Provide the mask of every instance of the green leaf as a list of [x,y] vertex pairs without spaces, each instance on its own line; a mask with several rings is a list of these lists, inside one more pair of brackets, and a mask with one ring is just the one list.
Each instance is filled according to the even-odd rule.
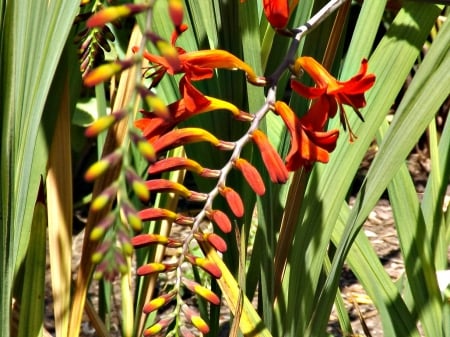
[[[15,271],[22,262],[26,252],[31,231],[31,220],[41,175],[45,172],[46,159],[45,142],[39,144],[38,135],[41,125],[41,118],[51,83],[61,54],[78,7],[78,3],[66,0],[59,0],[47,2],[26,0],[2,2],[2,29],[0,37],[1,55],[0,76],[2,80],[0,89],[2,118],[1,123],[1,159],[2,171],[0,183],[2,192],[1,199],[1,217],[3,232],[1,236],[0,271],[3,276],[3,287],[0,295],[1,308],[9,308],[11,301],[10,293]],[[1,335],[9,334],[9,309],[1,310]]]

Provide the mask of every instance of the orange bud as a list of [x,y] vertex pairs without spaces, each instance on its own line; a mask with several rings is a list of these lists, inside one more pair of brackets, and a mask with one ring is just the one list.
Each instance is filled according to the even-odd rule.
[[131,244],[137,248],[138,248],[152,244],[167,244],[170,240],[166,237],[161,235],[155,234],[141,234],[131,238]]
[[271,181],[275,183],[284,183],[289,179],[289,174],[282,160],[279,155],[276,151],[272,146],[266,136],[263,132],[259,130],[255,130],[252,134],[252,139],[258,147],[262,157],[264,163],[268,171]]
[[115,21],[121,18],[134,14],[141,12],[147,9],[149,6],[141,4],[140,5],[136,4],[124,4],[126,5],[113,6],[105,8],[98,12],[88,19],[86,23],[87,27],[91,28],[96,27],[101,27],[110,22]]
[[228,204],[234,215],[238,217],[242,217],[244,214],[244,207],[242,199],[236,191],[229,187],[223,187],[219,189],[220,194],[225,198]]
[[289,17],[289,0],[264,0],[263,2],[264,12],[270,24],[275,28],[282,29],[287,25]]
[[235,161],[235,167],[239,169],[242,173],[252,189],[257,194],[261,196],[265,193],[265,188],[264,183],[257,169],[246,160],[242,158],[240,158]]
[[209,219],[213,221],[220,229],[223,233],[228,233],[232,230],[232,226],[231,222],[228,217],[225,213],[219,210],[210,210],[207,215]]
[[116,61],[101,65],[91,71],[88,72],[84,78],[84,84],[89,87],[91,87],[108,80],[113,76],[118,73],[134,65],[135,61],[136,60],[130,59],[128,60]]
[[222,253],[226,252],[227,250],[227,245],[225,241],[218,235],[214,233],[210,233],[208,234],[204,234],[204,236],[209,243],[218,251]]
[[142,266],[137,269],[136,273],[140,276],[148,275],[153,273],[165,271],[167,269],[165,264],[159,263],[153,262],[155,263],[150,263]]

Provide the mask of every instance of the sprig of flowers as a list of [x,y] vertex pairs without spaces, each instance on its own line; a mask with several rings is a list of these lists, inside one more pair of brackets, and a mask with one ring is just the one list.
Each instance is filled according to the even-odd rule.
[[[213,201],[220,196],[225,199],[233,215],[240,219],[245,211],[240,195],[227,184],[228,175],[234,169],[239,170],[257,195],[265,194],[265,186],[257,169],[241,156],[244,146],[253,141],[259,150],[272,182],[285,184],[290,172],[303,168],[309,169],[317,162],[326,163],[335,147],[340,130],[325,130],[327,122],[339,112],[344,129],[349,129],[350,142],[356,138],[350,127],[343,105],[350,105],[362,120],[360,109],[366,105],[364,94],[374,84],[375,76],[367,73],[367,61],[363,60],[359,73],[346,82],[338,81],[315,60],[306,56],[293,59],[301,38],[342,4],[344,0],[332,0],[306,23],[296,29],[286,30],[287,21],[296,1],[264,1],[264,11],[271,25],[281,33],[293,35],[292,44],[283,62],[273,74],[267,78],[257,75],[249,65],[227,51],[221,50],[186,51],[176,46],[177,38],[189,28],[183,22],[183,7],[181,1],[170,0],[169,13],[175,28],[170,42],[149,31],[144,33],[144,41],[134,57],[101,66],[86,74],[85,84],[94,85],[132,66],[137,66],[144,57],[150,64],[144,75],[152,80],[148,89],[137,80],[136,93],[146,101],[149,108],[134,124],[142,133],[138,133],[130,126],[130,138],[150,163],[148,173],[152,174],[182,169],[189,170],[203,177],[217,180],[213,189],[206,193],[191,191],[181,184],[163,179],[142,180],[127,164],[124,145],[92,166],[86,174],[86,179],[95,179],[112,165],[123,165],[121,177],[98,196],[90,207],[99,208],[106,207],[116,197],[121,222],[128,225],[118,229],[115,239],[129,252],[129,242],[137,248],[157,244],[180,249],[176,263],[150,262],[138,268],[137,274],[141,276],[175,270],[176,282],[171,290],[145,304],[144,313],[149,314],[175,299],[176,305],[172,315],[155,323],[144,331],[144,336],[152,336],[160,333],[175,320],[175,327],[167,335],[188,334],[181,319],[182,315],[202,333],[209,333],[209,326],[195,309],[186,305],[181,297],[182,289],[192,292],[214,305],[220,304],[220,298],[210,290],[186,277],[181,265],[186,262],[205,271],[214,278],[220,278],[222,273],[218,266],[206,258],[194,255],[191,251],[191,241],[207,241],[220,252],[228,250],[225,241],[212,231],[203,231],[200,226],[205,220],[213,223],[225,234],[232,230],[231,219],[221,210],[213,208]],[[237,69],[244,72],[249,83],[260,86],[268,86],[266,102],[255,114],[242,111],[232,103],[204,95],[195,87],[194,82],[212,78],[216,69]],[[237,121],[249,123],[247,131],[236,141],[222,140],[204,129],[187,127],[176,129],[179,124],[198,114],[209,113],[219,109],[228,110]],[[145,201],[149,191],[156,193],[174,191],[182,197],[202,204],[200,211],[192,218],[167,209],[149,208],[137,211],[126,197],[126,186],[130,186]],[[208,142],[220,151],[232,151],[228,160],[221,169],[206,168],[190,158],[165,158],[157,161],[167,150],[197,142]],[[269,112],[277,114],[284,122],[291,136],[291,148],[284,162],[258,126]],[[308,112],[300,119],[285,102],[276,100],[275,91],[280,77],[286,70],[292,73],[291,87],[294,92],[306,98],[315,100]],[[121,228],[132,228],[138,232],[142,227],[142,221],[151,221],[165,219],[189,228],[182,240],[150,233],[136,235],[129,241]],[[157,87],[163,77],[181,75],[179,82],[180,99],[167,106],[150,89]],[[92,24],[102,25],[112,19],[146,10],[151,14],[151,8],[138,8],[133,5],[121,5],[101,11],[88,21]],[[123,116],[123,112],[117,112],[94,123],[86,132],[91,135],[108,128]],[[113,223],[114,210],[91,232],[91,238],[99,240]],[[297,80],[303,70],[316,82],[316,87],[306,87]],[[145,41],[151,41],[160,53],[154,54],[143,50]],[[94,258],[100,262],[106,248],[102,244]]]

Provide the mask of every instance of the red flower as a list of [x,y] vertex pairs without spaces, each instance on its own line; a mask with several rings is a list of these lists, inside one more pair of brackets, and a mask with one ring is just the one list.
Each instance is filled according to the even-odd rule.
[[325,163],[329,161],[329,152],[334,150],[339,133],[338,129],[326,132],[322,131],[324,126],[324,121],[320,115],[315,114],[310,111],[302,118],[298,118],[288,105],[283,102],[277,101],[274,105],[274,110],[282,118],[288,129],[291,135],[291,147],[286,159],[286,166],[288,170],[293,171],[298,170],[301,166],[309,168],[313,163],[318,161]]
[[[285,28],[289,20],[289,16],[293,9],[297,4],[299,0],[288,1],[290,0],[263,0],[264,13],[272,27],[279,29]],[[289,1],[291,3],[289,6]]]
[[359,110],[367,104],[363,94],[372,87],[375,81],[375,74],[367,74],[368,65],[367,60],[363,60],[358,74],[353,77],[349,80],[344,82],[339,81],[335,78],[319,63],[311,57],[301,57],[296,60],[293,71],[298,72],[302,69],[309,74],[316,84],[316,88],[306,86],[296,81],[291,81],[291,86],[294,91],[303,96],[312,99],[317,99],[313,104],[309,112],[314,116],[323,115],[319,118],[325,120],[330,117],[334,117],[339,107],[341,123],[343,124],[344,130],[348,128],[350,135],[350,141],[356,138],[351,129],[343,106],[344,104],[352,107],[359,117],[364,120]]

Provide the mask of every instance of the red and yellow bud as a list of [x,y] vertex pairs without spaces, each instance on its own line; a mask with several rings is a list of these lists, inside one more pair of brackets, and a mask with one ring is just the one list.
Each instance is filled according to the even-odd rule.
[[204,334],[210,333],[209,332],[209,327],[207,324],[201,317],[197,310],[184,304],[182,306],[182,310],[185,314],[186,316],[198,330]]
[[106,130],[116,122],[120,120],[126,116],[126,111],[124,110],[120,110],[114,113],[101,117],[92,123],[85,131],[85,136],[88,137],[94,137]]
[[99,211],[105,207],[116,195],[118,189],[118,185],[117,184],[113,184],[107,188],[102,192],[92,201],[91,205],[91,209],[94,211]]
[[167,270],[167,268],[165,264],[161,263],[153,262],[155,263],[150,263],[139,267],[136,272],[139,276],[143,276],[152,274],[153,273],[157,273],[162,272]]
[[164,236],[157,234],[141,234],[131,238],[131,242],[134,247],[138,248],[149,245],[154,244],[166,244],[170,241],[169,240],[166,236]]
[[272,146],[266,136],[263,132],[259,130],[255,130],[252,134],[252,139],[258,147],[262,157],[264,163],[268,171],[271,181],[275,183],[284,183],[289,179],[289,174],[282,160],[279,155],[276,151]]
[[85,136],[88,137],[94,137],[106,130],[116,122],[116,118],[112,115],[108,115],[102,117],[98,119],[89,126],[85,131]]
[[138,90],[141,96],[144,100],[152,112],[152,113],[161,118],[166,119],[170,117],[169,109],[163,100],[152,92],[142,86],[141,85],[138,89]]
[[187,260],[192,264],[198,266],[207,272],[214,277],[218,279],[222,276],[222,273],[218,266],[213,262],[207,259],[208,258],[195,257],[190,255],[186,255]]
[[101,65],[86,74],[83,81],[86,86],[91,87],[108,80],[113,76],[130,67],[135,64],[135,59],[129,59],[127,60],[111,62],[110,63]]
[[91,182],[99,177],[107,171],[111,167],[118,163],[122,157],[122,151],[119,149],[110,154],[102,158],[102,159],[91,165],[84,175],[84,179],[89,182]]
[[183,1],[181,0],[169,0],[169,14],[173,23],[176,26],[174,27],[178,27],[182,24],[183,20],[184,10]]
[[196,282],[185,278],[183,278],[182,281],[185,286],[192,292],[202,297],[211,303],[215,305],[219,305],[220,303],[220,299],[217,295],[207,288],[202,286]]
[[242,199],[236,191],[229,187],[223,187],[219,189],[220,194],[225,198],[230,208],[234,215],[238,217],[242,217],[244,214],[244,207]]
[[156,310],[157,310],[168,303],[173,299],[176,294],[177,293],[173,292],[171,293],[165,294],[154,299],[144,305],[143,310],[144,313],[148,314]]
[[159,138],[153,143],[154,148],[157,153],[163,151],[171,149],[180,146],[192,143],[205,141],[210,143],[214,146],[218,146],[221,145],[221,141],[209,132],[203,129],[199,128],[183,128],[179,129],[173,130],[163,135]]
[[149,337],[157,335],[170,324],[173,320],[173,316],[169,316],[168,318],[161,319],[160,321],[154,324],[150,327],[144,330],[143,335],[145,337]]
[[90,234],[90,239],[94,241],[98,241],[99,240],[103,237],[106,230],[111,227],[111,226],[114,222],[116,217],[114,213],[110,213],[102,219],[93,229]]
[[148,201],[150,197],[150,193],[145,184],[144,180],[135,173],[135,171],[130,168],[127,168],[126,171],[125,175],[127,180],[131,185],[133,190],[138,197],[141,201],[146,202]]
[[156,157],[156,153],[151,143],[149,143],[146,139],[134,132],[130,132],[130,135],[131,139],[137,148],[139,152],[143,155],[145,159],[151,163],[155,162],[157,158]]
[[105,8],[98,12],[88,19],[86,23],[87,27],[92,28],[97,27],[101,27],[108,23],[115,21],[121,18],[135,14],[144,11],[148,9],[148,5],[140,4],[124,4],[126,5],[113,6]]
[[235,161],[234,166],[241,171],[248,183],[255,193],[261,196],[265,193],[265,187],[262,178],[257,169],[246,160],[242,158],[240,158]]
[[230,220],[227,215],[223,212],[219,210],[212,210],[208,212],[207,213],[208,218],[214,222],[219,228],[223,233],[227,233],[231,232],[232,228],[232,225]]

